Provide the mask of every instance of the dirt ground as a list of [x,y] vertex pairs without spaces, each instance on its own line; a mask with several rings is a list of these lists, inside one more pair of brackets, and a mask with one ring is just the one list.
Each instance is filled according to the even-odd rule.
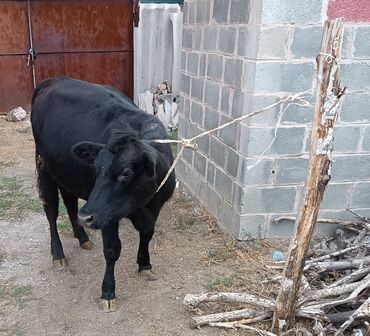
[[[123,249],[116,267],[116,291],[119,307],[117,312],[107,314],[98,309],[98,301],[105,263],[103,255],[100,233],[96,231],[87,232],[96,247],[90,251],[80,249],[76,239],[72,237],[65,213],[61,210],[61,219],[58,226],[68,263],[67,269],[57,270],[52,268],[48,225],[36,193],[33,141],[29,121],[10,123],[0,118],[0,335],[133,335],[255,335],[246,331],[227,331],[206,327],[196,330],[189,328],[189,321],[196,313],[187,311],[181,302],[186,294],[217,290],[244,291],[266,297],[272,296],[277,289],[261,282],[268,277],[277,274],[266,265],[270,261],[272,249],[285,249],[287,242],[236,242],[218,230],[211,217],[181,190],[177,190],[172,200],[165,205],[157,222],[156,233],[151,245],[151,257],[154,270],[161,277],[157,282],[146,282],[137,276],[136,254],[138,245],[138,235],[128,221],[123,221],[120,230]],[[217,309],[210,304],[200,307],[205,312],[213,312]],[[218,312],[231,307],[220,305]]]

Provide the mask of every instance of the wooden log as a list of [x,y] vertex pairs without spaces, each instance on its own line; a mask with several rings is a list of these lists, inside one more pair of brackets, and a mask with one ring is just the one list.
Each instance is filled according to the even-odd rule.
[[297,298],[303,269],[309,246],[318,215],[319,207],[322,200],[326,186],[330,179],[331,156],[333,141],[333,127],[337,118],[337,114],[343,92],[340,87],[339,74],[339,68],[337,61],[340,57],[343,32],[343,19],[335,19],[334,21],[326,20],[320,53],[316,58],[318,69],[317,84],[315,100],[315,108],[311,139],[311,147],[309,165],[304,202],[301,210],[297,218],[295,235],[291,242],[289,254],[283,274],[280,291],[276,303],[272,327],[274,333],[293,328],[295,324]]
[[222,292],[218,293],[204,293],[196,295],[188,294],[185,297],[183,303],[186,306],[192,309],[197,307],[200,303],[205,302],[225,302],[246,303],[267,308],[273,309],[275,305],[275,302],[271,300],[258,297],[258,296],[245,293],[233,293]]
[[190,326],[193,328],[195,328],[212,323],[219,322],[229,321],[241,319],[248,319],[257,317],[257,316],[263,314],[260,312],[254,311],[250,309],[243,309],[241,310],[231,311],[227,312],[212,314],[200,316],[192,317],[192,320]]

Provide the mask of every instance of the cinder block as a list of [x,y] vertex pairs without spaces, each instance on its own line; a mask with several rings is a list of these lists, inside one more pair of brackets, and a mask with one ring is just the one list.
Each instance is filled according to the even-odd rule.
[[234,52],[235,48],[236,30],[235,28],[222,27],[220,28],[219,43],[218,48],[220,52],[232,55]]
[[251,7],[251,1],[241,0],[231,0],[230,13],[230,23],[248,24],[249,22]]
[[189,21],[188,19],[189,15],[189,11],[188,6],[189,2],[187,1],[185,1],[183,7],[183,24],[186,25],[187,25]]
[[309,98],[305,98],[305,100],[309,102],[312,106],[307,106],[309,107],[293,104],[289,105],[283,115],[281,119],[282,123],[285,124],[308,124],[312,123],[314,114],[314,99],[311,95]]
[[294,24],[317,23],[321,23],[322,21],[321,15],[322,5],[322,0],[299,0],[295,1],[279,0],[265,0],[263,2],[261,19],[263,24],[281,23]]
[[265,28],[260,31],[258,47],[258,52],[257,57],[260,59],[267,59],[276,58],[281,59],[285,58],[286,52],[288,35],[288,31],[289,31],[287,27],[275,27],[271,28]]
[[[276,103],[280,98],[276,96],[256,95],[252,96],[250,95],[245,98],[246,102],[245,103],[246,107],[243,109],[245,110],[244,114],[248,114],[264,108],[268,106]],[[264,111],[260,114],[254,116],[246,120],[247,123],[252,126],[258,125],[263,126],[275,126],[277,123],[281,106],[277,105],[274,107]]]
[[221,111],[225,114],[229,114],[229,108],[230,92],[230,88],[226,87],[222,87],[221,107]]
[[340,117],[342,122],[348,122],[353,123],[351,122],[362,123],[370,123],[370,115],[369,111],[370,101],[370,94],[349,94],[345,95],[340,113]]
[[199,67],[199,55],[198,53],[190,52],[188,54],[187,66],[187,70],[190,74],[197,75],[198,75]]
[[[182,97],[183,103],[183,107],[184,105],[183,112],[184,110],[183,114],[186,119],[190,119],[190,99],[185,97]],[[180,121],[179,124],[180,126]],[[180,105],[181,107],[181,104]],[[184,122],[185,124],[185,121]]]
[[370,127],[366,127],[365,130],[362,146],[362,151],[370,151]]
[[198,149],[203,155],[208,156],[209,154],[209,141],[210,143],[209,134],[208,136],[204,136],[197,139],[196,142],[198,145]]
[[226,146],[221,142],[213,136],[211,136],[211,140],[210,157],[212,161],[216,163],[219,167],[223,168],[225,166],[226,150]]
[[370,74],[370,61],[364,61],[360,63],[341,64],[341,82],[342,86],[347,86],[349,92],[362,90],[366,91],[370,91],[370,80],[369,82]]
[[321,209],[345,209],[349,207],[350,190],[351,184],[331,184],[330,181],[325,191],[323,200],[321,204]]
[[362,58],[369,59],[370,55],[370,47],[369,43],[370,39],[370,27],[369,25],[367,26],[363,26],[359,27],[355,30],[354,49],[354,58]]
[[281,184],[300,184],[304,183],[307,175],[308,159],[294,158],[290,159],[277,159],[276,178],[276,183]]
[[232,206],[225,202],[222,202],[220,209],[220,225],[221,227],[235,238],[237,238],[239,233],[240,223],[240,215],[236,213]]
[[210,1],[208,0],[198,0],[197,3],[197,7],[196,22],[202,24],[208,24],[210,19]]
[[334,149],[332,149],[336,152],[353,152],[351,153],[357,152],[358,145],[360,140],[360,135],[361,129],[360,127],[344,126],[343,127],[339,126],[334,126]]
[[333,158],[332,171],[331,175],[332,177],[332,181],[355,181],[370,180],[370,155],[366,154],[367,155],[349,155],[337,157]]
[[[222,141],[227,145],[233,148],[234,149],[236,149],[236,147],[238,136],[238,130],[239,126],[238,123],[234,123],[224,128],[219,131],[219,136]],[[226,116],[222,115],[221,114],[220,124],[224,124],[232,120],[232,119]]]
[[191,83],[191,95],[192,99],[195,99],[202,103],[203,100],[203,95],[204,79],[193,77],[192,76]]
[[197,172],[202,176],[205,177],[206,175],[206,158],[198,152],[196,151],[194,155],[194,167]]
[[[269,224],[268,229],[267,237],[270,238],[277,238],[275,239],[282,238],[289,238],[293,236],[294,232],[295,222],[291,220],[281,220],[277,222],[274,221],[275,218],[280,217],[280,215],[278,216],[272,216]],[[296,214],[289,214],[286,216],[296,216]]]
[[205,103],[211,107],[215,109],[218,109],[219,105],[220,91],[220,84],[217,83],[212,81],[206,81],[205,84]]
[[221,0],[214,0],[213,9],[213,16],[214,20],[218,23],[227,23],[228,19],[229,11],[229,1]]
[[187,59],[186,51],[182,51],[181,60],[181,68],[182,72],[185,72],[186,70],[186,57]]
[[314,58],[320,52],[323,29],[321,26],[314,27],[300,28],[296,28],[294,31],[292,50],[293,55],[298,58]]
[[221,201],[221,198],[218,193],[214,190],[214,188],[210,186],[205,183],[204,182],[201,186],[199,195],[202,203],[218,221],[219,215]]
[[246,156],[255,155],[259,156],[268,148],[272,141],[274,139],[269,151],[265,152],[265,156],[278,155],[295,155],[303,153],[303,146],[305,129],[302,127],[280,128],[277,131],[277,135],[274,140],[275,130],[276,129],[248,127],[242,125],[241,129],[240,144],[240,150],[242,154]]
[[193,161],[194,151],[190,150],[184,150],[183,155],[183,160],[191,166],[193,166]]
[[223,60],[222,56],[216,55],[210,55],[212,54],[208,55],[208,56],[207,77],[216,81],[220,81],[222,77],[223,61]]
[[204,34],[203,45],[203,49],[206,51],[214,51],[216,50],[217,42],[217,27],[215,26],[208,26],[204,28]]
[[294,210],[294,206],[296,193],[296,187],[246,187],[245,190],[243,205],[242,210],[242,214],[282,213],[287,212],[291,212]]
[[193,46],[193,28],[191,27],[184,27],[183,29],[183,33],[182,42],[183,48],[187,49],[191,49]]
[[313,71],[313,63],[302,63],[298,64],[288,63],[289,64],[281,63],[256,63],[255,89],[256,91],[273,93],[281,91],[290,92],[298,92],[307,90],[312,87]]
[[354,189],[350,207],[353,209],[358,208],[370,208],[370,183],[356,183]]
[[257,238],[257,239],[261,239],[265,238],[264,234],[267,221],[267,216],[259,215],[245,215],[240,217],[240,228],[239,235],[238,239],[243,240],[247,240]]
[[201,46],[203,37],[203,28],[201,26],[197,25],[195,29],[195,50],[201,50]]
[[205,130],[209,130],[218,127],[219,117],[219,113],[216,111],[206,106],[205,111],[204,126]]
[[207,54],[201,54],[200,57],[199,73],[199,77],[205,78],[207,65]]
[[234,92],[233,96],[232,105],[232,109],[231,114],[232,118],[236,118],[242,116],[244,111],[245,95],[241,90],[237,89]]
[[224,83],[233,87],[238,88],[241,86],[243,71],[243,61],[238,59],[226,58],[225,61],[224,79]]
[[257,163],[257,160],[247,159],[244,165],[244,172],[243,185],[268,185],[272,184],[275,172],[272,167],[272,160],[268,160],[264,159]]
[[181,78],[181,92],[186,95],[189,96],[190,96],[190,80],[191,80],[190,76],[186,75],[187,74],[182,73]]
[[204,105],[195,101],[192,101],[191,106],[191,121],[192,121],[200,126],[202,126],[203,122],[203,118],[204,112],[203,113]]
[[231,203],[232,197],[231,193],[233,182],[232,184],[232,179],[228,176],[222,171],[218,169],[216,169],[215,182],[215,189],[219,192],[220,196],[228,202]]
[[214,186],[215,167],[213,163],[208,160],[207,169],[207,181],[210,185]]
[[189,3],[188,12],[189,10],[189,23],[190,25],[194,25],[196,22],[196,12],[197,8],[196,3],[195,1]]
[[232,177],[236,178],[238,174],[239,164],[240,157],[236,152],[231,149],[228,149],[227,152],[228,152],[227,159],[226,170],[228,174]]

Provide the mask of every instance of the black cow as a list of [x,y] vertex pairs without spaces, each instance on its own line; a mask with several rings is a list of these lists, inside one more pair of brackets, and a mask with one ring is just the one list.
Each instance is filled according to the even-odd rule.
[[[106,266],[101,295],[104,310],[114,310],[115,292],[114,266],[120,255],[121,243],[118,234],[119,219],[129,218],[139,232],[140,240],[137,258],[139,273],[144,274],[150,279],[154,279],[148,248],[161,207],[172,195],[175,185],[175,177],[173,173],[161,189],[156,191],[173,161],[170,145],[155,143],[152,139],[166,139],[166,130],[157,118],[142,111],[123,94],[112,87],[94,84],[65,77],[57,77],[45,80],[36,87],[32,99],[31,123],[36,146],[36,162],[39,192],[50,227],[51,239],[51,251],[53,262],[64,266],[65,256],[57,231],[56,222],[58,215],[58,189],[67,209],[74,233],[82,248],[90,249],[93,245],[89,240],[83,226],[102,230]],[[88,201],[78,212],[78,197]]]

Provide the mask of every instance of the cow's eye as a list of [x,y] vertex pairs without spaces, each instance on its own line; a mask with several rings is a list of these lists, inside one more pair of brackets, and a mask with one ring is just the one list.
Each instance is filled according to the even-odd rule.
[[127,183],[129,181],[133,174],[132,170],[129,168],[125,168],[119,176],[118,174],[117,181],[120,183]]

